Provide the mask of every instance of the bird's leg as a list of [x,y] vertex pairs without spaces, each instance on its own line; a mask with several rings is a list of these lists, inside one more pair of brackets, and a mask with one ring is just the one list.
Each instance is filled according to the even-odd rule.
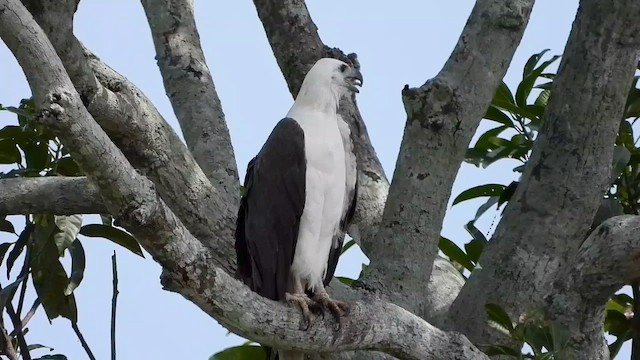
[[305,326],[304,330],[308,330],[311,324],[311,314],[310,307],[318,306],[315,302],[309,298],[305,292],[299,279],[293,279],[292,293],[286,292],[285,295],[285,299],[290,303],[295,304],[301,309],[306,326]]
[[323,286],[320,286],[315,292],[312,298],[313,301],[319,303],[323,308],[327,309],[331,312],[335,319],[337,323],[337,331],[341,328],[343,317],[347,315],[350,307],[348,303],[342,301],[336,300],[331,299]]

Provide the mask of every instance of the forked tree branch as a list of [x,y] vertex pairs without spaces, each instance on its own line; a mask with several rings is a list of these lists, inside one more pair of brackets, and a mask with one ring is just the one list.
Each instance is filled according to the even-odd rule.
[[[474,271],[452,307],[451,317],[455,329],[468,335],[474,342],[495,343],[499,334],[487,328],[484,306],[488,302],[500,304],[512,315],[517,317],[526,307],[537,304],[530,294],[544,292],[563,271],[574,271],[561,266],[570,262],[587,234],[594,215],[610,182],[613,148],[627,96],[640,53],[640,24],[636,16],[640,11],[640,2],[633,0],[614,1],[582,0],[551,90],[551,95],[542,120],[542,125],[518,187],[508,204],[492,239],[484,250],[480,259],[482,270]],[[579,301],[591,301],[587,298],[576,299],[574,306],[580,307]]]
[[127,160],[88,113],[49,41],[27,10],[16,0],[1,0],[0,5],[0,36],[17,58],[27,77],[40,113],[37,120],[47,126],[70,148],[72,154],[86,172],[89,179],[99,188],[108,208],[165,269],[164,285],[169,289],[180,293],[237,334],[278,348],[320,352],[364,349],[381,350],[408,359],[489,359],[462,336],[436,329],[420,318],[394,305],[370,298],[353,304],[351,313],[340,332],[334,332],[334,323],[318,322],[308,331],[296,329],[303,319],[297,309],[263,298],[216,266],[209,250],[193,237],[156,193],[152,182],[134,170]]
[[[228,271],[234,271],[236,266],[231,233],[235,219],[235,205],[227,202],[221,192],[214,188],[179,137],[141,90],[101,61],[78,41],[72,33],[72,21],[77,0],[21,0],[28,5],[33,15],[45,30],[67,70],[86,107],[135,168],[150,178],[155,184],[160,195],[181,219],[191,232],[213,250],[215,261]],[[220,234],[229,235],[218,238]]]
[[231,205],[237,205],[240,196],[237,166],[228,128],[225,119],[220,100],[217,94],[211,74],[206,63],[194,17],[193,1],[185,0],[165,0],[157,1],[141,0],[150,26],[156,51],[158,63],[164,82],[164,86],[180,125],[190,152],[221,195]]
[[623,215],[608,219],[593,231],[580,247],[573,261],[563,265],[563,271],[559,272],[559,277],[551,286],[547,287],[544,303],[550,319],[557,319],[571,330],[570,354],[576,359],[609,360],[609,352],[602,333],[602,323],[605,306],[612,295],[622,287],[640,278],[640,216]]
[[[424,285],[430,280],[433,263],[437,255],[440,233],[452,185],[469,144],[506,71],[528,23],[534,0],[527,0],[506,2],[501,0],[478,0],[475,5],[451,55],[438,75],[418,88],[405,87],[402,96],[407,116],[404,134],[382,222],[377,235],[376,248],[369,255],[374,258],[382,258],[386,260],[372,263],[370,276],[364,279],[375,282],[375,287],[386,287],[389,294],[402,294],[393,300],[404,307],[420,313],[429,301],[429,294]],[[413,289],[414,293],[406,297],[406,289]]]

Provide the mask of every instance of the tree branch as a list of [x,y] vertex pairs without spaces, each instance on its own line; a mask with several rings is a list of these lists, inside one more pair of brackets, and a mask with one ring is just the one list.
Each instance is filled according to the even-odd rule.
[[326,322],[318,323],[308,331],[294,329],[302,323],[302,316],[297,309],[261,297],[214,265],[209,250],[193,237],[155,192],[152,183],[135,171],[82,105],[80,98],[67,76],[53,48],[31,16],[17,0],[1,0],[0,5],[0,36],[17,58],[28,79],[40,112],[38,120],[58,135],[87,173],[88,178],[98,186],[110,212],[120,214],[119,220],[141,243],[166,270],[163,280],[165,287],[173,291],[178,291],[231,330],[243,336],[277,348],[324,352],[363,349],[381,350],[408,359],[489,359],[463,337],[455,333],[447,333],[433,327],[421,319],[395,305],[369,298],[353,304],[351,314],[340,332],[334,332],[333,325]]
[[409,297],[403,294],[393,301],[413,311],[422,311],[427,294],[425,285],[430,278],[433,262],[437,255],[441,228],[452,185],[469,143],[494,95],[526,28],[534,0],[505,2],[500,0],[477,1],[455,48],[440,73],[419,88],[405,87],[401,93],[407,116],[404,134],[382,222],[377,236],[376,247],[368,254],[372,257],[385,260],[373,262],[366,280],[374,283],[376,287],[388,287],[387,293],[403,293],[401,289],[415,289],[416,293]]
[[557,75],[554,80],[550,98],[542,120],[542,126],[519,185],[508,205],[492,239],[484,250],[480,259],[482,270],[474,272],[451,308],[451,317],[455,329],[468,335],[475,342],[494,342],[498,334],[487,330],[483,305],[488,302],[498,303],[515,316],[536,301],[531,295],[542,292],[550,286],[562,265],[570,262],[585,237],[605,191],[609,187],[613,148],[625,102],[640,52],[640,25],[635,14],[640,13],[640,3],[633,0],[610,2],[594,0],[582,0]]
[[[348,57],[338,49],[327,47],[322,41],[306,7],[304,0],[253,0],[278,64],[285,78],[291,94],[295,97],[307,72],[317,60],[323,57],[335,57],[360,67],[354,54]],[[367,254],[367,249],[373,246],[372,241],[385,204],[389,184],[381,164],[370,141],[366,127],[357,107],[354,97],[341,101],[339,113],[349,125],[357,159],[359,187],[355,220],[348,232]]]
[[[88,110],[134,166],[153,181],[162,197],[181,219],[193,234],[214,251],[216,261],[227,271],[234,271],[236,267],[232,233],[235,220],[235,205],[231,204],[213,187],[184,144],[142,91],[104,63],[81,44],[72,33],[72,20],[77,0],[63,0],[64,6],[57,0],[23,0],[43,27],[47,31],[76,87],[81,97]],[[229,234],[217,239],[219,233]]]
[[550,319],[557,319],[569,327],[571,334],[571,358],[602,360],[609,359],[609,353],[602,334],[602,324],[605,306],[609,298],[622,287],[640,278],[640,236],[640,216],[625,215],[610,218],[593,231],[579,249],[574,260],[562,267],[566,271],[558,272],[561,276],[548,288],[544,297]]
[[193,1],[183,0],[173,0],[155,1],[141,0],[146,13],[155,46],[159,68],[163,78],[166,91],[172,105],[190,151],[207,176],[229,204],[238,205],[240,193],[237,167],[229,132],[219,98],[202,50],[194,16]]
[[51,176],[47,177],[14,178],[0,179],[0,214],[11,215],[39,213],[53,213],[57,215],[88,214],[98,214],[108,212],[101,199],[99,190],[84,177],[73,177]]

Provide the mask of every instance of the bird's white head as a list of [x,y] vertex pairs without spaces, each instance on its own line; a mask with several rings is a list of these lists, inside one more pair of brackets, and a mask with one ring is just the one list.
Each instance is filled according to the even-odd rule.
[[325,108],[327,107],[336,110],[340,99],[343,95],[353,93],[359,93],[358,87],[362,86],[363,80],[361,72],[356,68],[342,61],[332,58],[320,58],[313,66],[306,75],[296,99],[296,104]]

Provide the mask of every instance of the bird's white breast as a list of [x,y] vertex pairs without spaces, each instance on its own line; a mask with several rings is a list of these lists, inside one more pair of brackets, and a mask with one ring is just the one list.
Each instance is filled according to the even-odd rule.
[[338,124],[337,114],[328,115],[319,111],[306,111],[302,114],[290,113],[289,116],[295,119],[303,129],[305,138],[306,170],[306,180],[305,205],[301,219],[297,243],[291,271],[292,275],[299,277],[306,288],[315,289],[322,286],[322,281],[325,276],[329,253],[343,213],[346,193],[346,180],[345,151],[343,141]]

